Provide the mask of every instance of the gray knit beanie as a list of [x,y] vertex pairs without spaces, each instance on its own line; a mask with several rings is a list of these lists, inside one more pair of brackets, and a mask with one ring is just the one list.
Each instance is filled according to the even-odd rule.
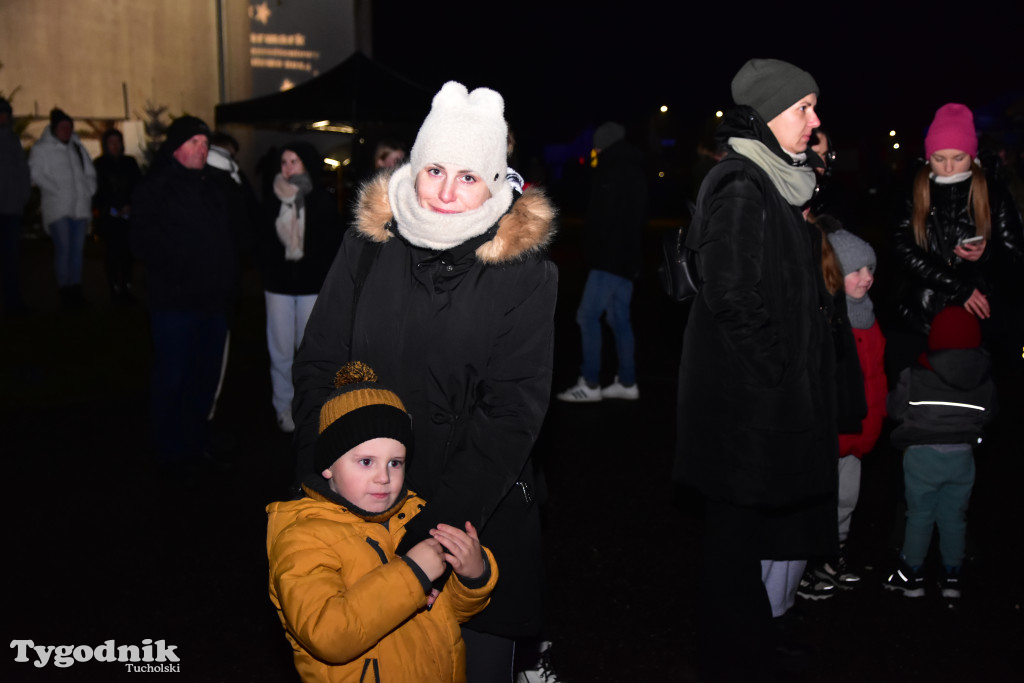
[[593,138],[592,145],[594,149],[602,150],[621,140],[625,137],[625,130],[623,126],[613,121],[609,121],[604,123],[596,129]]
[[844,277],[866,266],[874,273],[877,261],[875,253],[870,244],[845,229],[839,229],[826,235],[839,261]]
[[809,93],[819,94],[819,87],[809,73],[789,63],[774,59],[751,59],[743,65],[734,77],[731,84],[732,98],[737,105],[745,105],[753,107],[766,122],[770,121]]

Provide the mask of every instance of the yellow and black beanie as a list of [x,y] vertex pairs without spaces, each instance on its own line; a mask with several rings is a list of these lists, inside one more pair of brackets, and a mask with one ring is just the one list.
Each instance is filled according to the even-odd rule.
[[402,443],[411,455],[413,443],[411,419],[399,397],[392,391],[379,384],[377,375],[370,367],[360,361],[352,361],[343,366],[335,376],[336,391],[326,400],[320,412],[319,434],[315,446],[314,472],[319,473],[328,468],[340,457],[359,444],[375,438],[392,438]]

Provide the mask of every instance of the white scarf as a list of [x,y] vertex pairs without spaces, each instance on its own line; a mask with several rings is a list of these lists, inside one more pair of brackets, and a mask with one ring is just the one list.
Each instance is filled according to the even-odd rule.
[[398,232],[413,245],[439,251],[453,248],[487,231],[506,213],[512,202],[512,187],[507,183],[501,183],[497,195],[493,195],[476,209],[458,214],[441,214],[419,205],[411,164],[405,164],[393,173],[389,181],[388,194],[391,209],[397,222]]
[[729,137],[728,143],[735,151],[751,160],[767,174],[775,187],[786,201],[793,206],[802,206],[812,198],[816,182],[816,174],[810,166],[790,166],[759,141],[745,138]]
[[273,188],[275,194],[281,202],[280,211],[275,223],[277,235],[285,248],[285,260],[290,261],[297,261],[303,258],[304,254],[305,208],[297,205],[300,189],[290,183],[279,173],[274,179]]

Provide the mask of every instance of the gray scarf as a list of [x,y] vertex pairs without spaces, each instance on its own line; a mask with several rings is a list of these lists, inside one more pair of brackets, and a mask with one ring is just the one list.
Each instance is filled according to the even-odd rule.
[[786,201],[793,206],[801,206],[812,198],[816,182],[816,174],[810,166],[790,166],[759,141],[745,138],[729,137],[728,143],[735,151],[751,160],[767,174],[775,187]]
[[873,310],[873,303],[868,294],[858,299],[846,295],[848,315],[852,328],[857,329],[868,329],[875,323],[875,316]]

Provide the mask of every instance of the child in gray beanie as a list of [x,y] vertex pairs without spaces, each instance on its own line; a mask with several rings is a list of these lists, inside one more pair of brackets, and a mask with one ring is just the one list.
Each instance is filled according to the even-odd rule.
[[873,305],[868,293],[873,283],[877,259],[870,244],[843,228],[840,222],[831,216],[823,215],[816,221],[824,231],[842,269],[848,314],[856,346],[862,376],[867,411],[858,433],[839,433],[838,492],[838,518],[840,553],[837,558],[807,567],[818,581],[817,586],[826,585],[824,590],[799,593],[804,598],[819,599],[835,592],[833,588],[850,589],[859,584],[860,577],[848,568],[845,550],[852,516],[859,497],[862,457],[873,449],[879,436],[886,411],[887,381],[884,369],[885,340],[874,314]]

